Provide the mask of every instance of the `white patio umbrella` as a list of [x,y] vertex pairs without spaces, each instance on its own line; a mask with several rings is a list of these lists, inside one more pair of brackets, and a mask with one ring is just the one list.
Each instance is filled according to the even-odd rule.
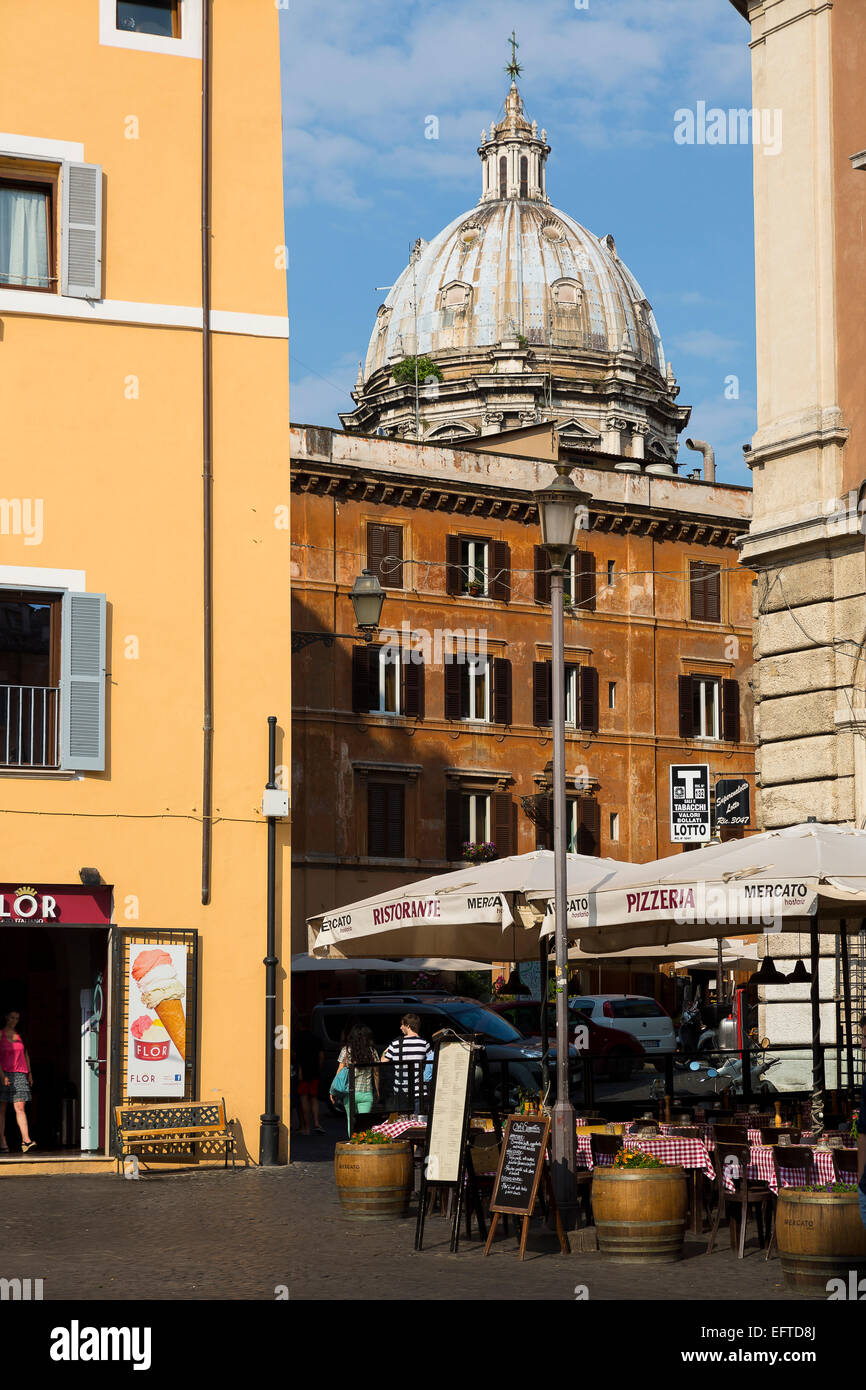
[[[464,867],[307,918],[313,956],[367,956],[372,945],[381,955],[469,957],[490,962],[537,959],[539,947],[539,914],[524,910],[528,896],[552,896],[554,855],[551,851],[538,850],[525,854]],[[605,878],[615,866],[615,861],[588,856],[568,855],[571,880],[585,889]]]
[[[839,932],[841,920],[848,919],[849,934],[860,928],[851,918],[866,914],[866,831],[826,824],[807,823],[662,858],[642,865],[620,864],[592,889],[569,882],[569,929],[579,934],[581,950],[602,955],[638,946],[661,946],[708,937],[781,930],[799,920],[814,919],[820,929]],[[533,898],[544,903],[544,894],[530,893]]]
[[797,929],[797,923],[808,927],[811,945],[812,973],[813,1128],[823,1126],[823,1055],[820,1042],[820,1007],[818,973],[820,932],[854,934],[866,912],[866,831],[824,823],[809,822],[656,860],[641,866],[624,866],[590,891],[575,913],[573,928],[580,932],[581,949],[604,955],[627,948],[685,942],[706,936]]
[[[633,962],[635,966],[650,966],[660,964],[671,964],[677,967],[701,966],[714,967],[718,959],[718,940],[707,938],[685,944],[680,942],[668,945],[628,947],[620,951],[601,954],[585,950],[580,942],[569,947],[568,958],[570,963],[589,966],[601,966]],[[746,968],[757,965],[758,957],[757,943],[722,940],[722,961],[729,969]]]

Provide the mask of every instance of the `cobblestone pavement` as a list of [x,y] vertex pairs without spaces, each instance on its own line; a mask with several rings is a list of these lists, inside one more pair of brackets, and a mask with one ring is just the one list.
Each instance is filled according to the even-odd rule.
[[329,1135],[294,1139],[294,1161],[287,1169],[152,1173],[135,1183],[109,1175],[9,1179],[3,1184],[0,1211],[1,1278],[43,1278],[45,1299],[131,1300],[152,1299],[274,1300],[276,1287],[286,1286],[291,1300],[360,1299],[575,1300],[575,1286],[585,1285],[591,1300],[741,1300],[757,1304],[780,1299],[806,1301],[784,1290],[778,1258],[766,1263],[754,1242],[741,1263],[728,1248],[726,1231],[714,1255],[704,1258],[706,1239],[688,1238],[684,1261],[651,1269],[615,1265],[596,1253],[561,1255],[555,1237],[538,1224],[531,1230],[525,1262],[519,1264],[515,1235],[499,1240],[486,1261],[478,1238],[463,1244],[457,1257],[448,1254],[449,1223],[437,1216],[428,1217],[424,1251],[413,1251],[414,1220],[360,1224],[342,1218],[334,1187],[332,1160],[334,1140],[343,1136],[329,1121]]

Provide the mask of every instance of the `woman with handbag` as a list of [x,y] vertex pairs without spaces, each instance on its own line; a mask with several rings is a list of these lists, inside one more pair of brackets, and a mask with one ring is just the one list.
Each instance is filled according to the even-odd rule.
[[354,1067],[354,1091],[355,1130],[362,1129],[366,1126],[359,1122],[361,1116],[369,1115],[375,1095],[378,1091],[378,1079],[374,1065],[379,1061],[373,1040],[373,1035],[369,1027],[357,1025],[350,1031],[345,1046],[339,1054],[339,1067],[330,1088],[331,1103],[336,1103],[336,1097],[340,1096],[346,1106],[348,1129],[351,1136],[352,1127],[348,1102],[349,1080],[349,1065]]

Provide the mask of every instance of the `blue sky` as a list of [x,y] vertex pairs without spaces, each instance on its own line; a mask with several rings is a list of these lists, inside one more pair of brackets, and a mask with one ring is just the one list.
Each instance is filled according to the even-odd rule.
[[[548,192],[552,202],[598,235],[613,232],[619,252],[652,303],[680,388],[679,402],[694,407],[687,435],[710,440],[716,450],[720,481],[749,484],[741,450],[755,429],[754,282],[751,145],[745,144],[679,144],[673,139],[678,109],[750,107],[748,27],[727,0],[585,0],[533,0],[530,5],[501,0],[435,0],[410,6],[387,0],[292,0],[282,13],[283,133],[291,331],[292,421],[338,426],[337,411],[352,408],[349,396],[385,286],[394,283],[417,236],[429,239],[480,196],[480,162],[475,152],[482,127],[500,118],[507,89],[508,34],[516,29],[525,111],[549,133]],[[681,438],[681,470],[698,464]],[[438,117],[439,139],[424,138],[429,116]]]

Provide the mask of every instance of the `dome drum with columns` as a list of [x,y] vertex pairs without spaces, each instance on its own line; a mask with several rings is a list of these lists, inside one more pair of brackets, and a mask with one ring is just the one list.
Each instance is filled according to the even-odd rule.
[[379,309],[366,357],[353,392],[356,409],[340,416],[347,431],[416,438],[416,394],[414,381],[396,382],[392,369],[407,357],[427,356],[439,371],[419,384],[417,406],[418,438],[454,442],[544,421],[557,421],[561,452],[589,449],[610,457],[611,466],[627,471],[676,472],[678,434],[689,420],[690,408],[676,405],[678,387],[664,355],[656,320],[641,287],[618,256],[613,236],[599,238],[550,204],[546,191],[547,133],[526,119],[516,83],[512,81],[502,120],[481,135],[482,194],[477,206],[455,220],[428,243],[418,239],[409,263]]

